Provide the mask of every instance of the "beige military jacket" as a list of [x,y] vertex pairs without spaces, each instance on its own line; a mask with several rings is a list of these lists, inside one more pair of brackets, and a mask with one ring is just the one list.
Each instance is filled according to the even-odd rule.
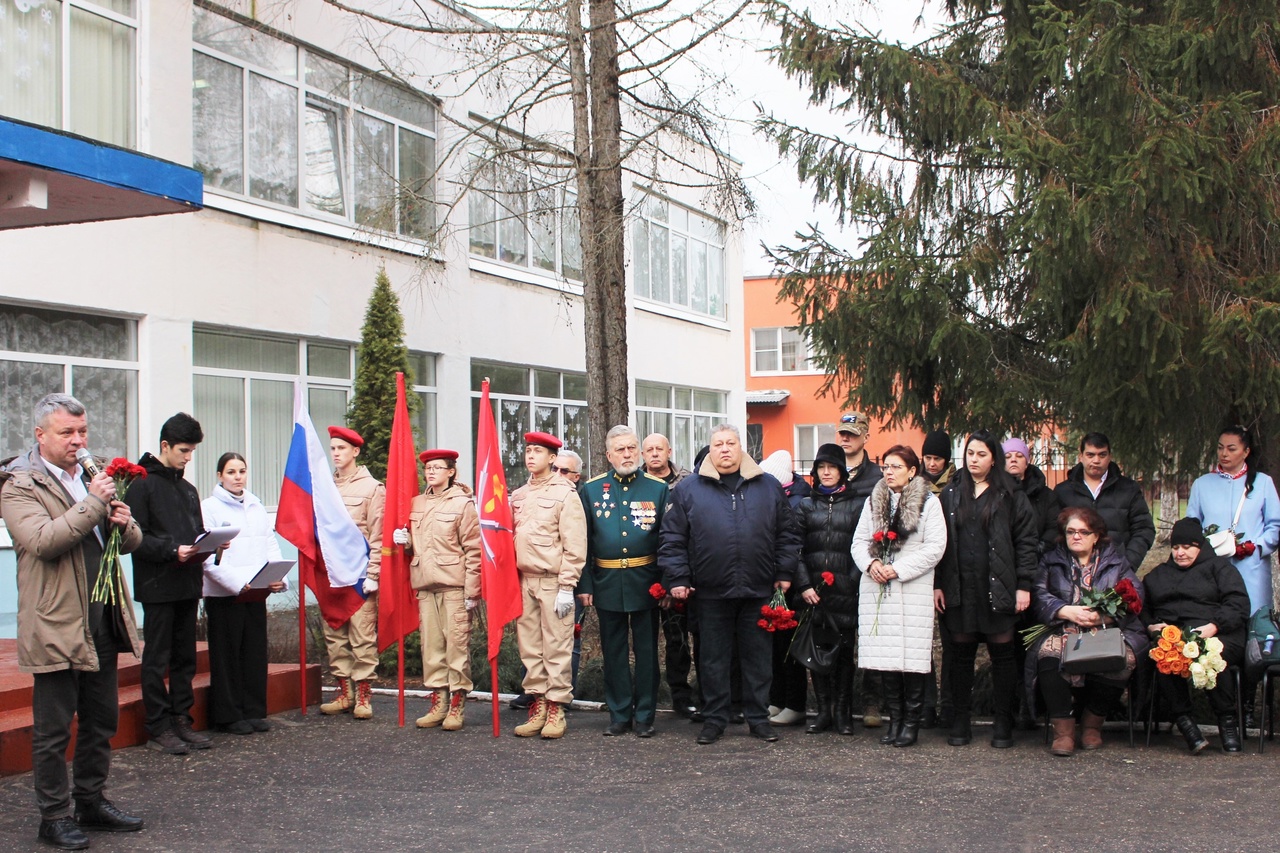
[[585,512],[574,484],[558,474],[553,473],[547,477],[531,480],[510,495],[515,527],[515,545],[517,566],[521,574],[538,577],[557,576],[560,588],[573,589],[577,584],[585,564],[587,549],[587,532]]
[[414,589],[435,592],[451,588],[463,588],[468,599],[480,598],[481,538],[477,512],[471,490],[463,484],[455,483],[440,494],[427,493],[416,496],[411,504],[409,528],[411,539],[409,547],[413,554],[410,569],[411,584]]
[[353,520],[370,544],[370,558],[367,573],[368,579],[379,580],[382,540],[382,526],[385,504],[385,487],[370,474],[366,467],[360,465],[354,473],[345,478],[335,477],[335,483],[346,507]]

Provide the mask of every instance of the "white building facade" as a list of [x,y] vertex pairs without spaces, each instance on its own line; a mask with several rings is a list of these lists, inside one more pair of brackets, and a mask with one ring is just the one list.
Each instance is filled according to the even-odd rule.
[[[0,116],[62,130],[197,168],[204,176],[204,209],[192,214],[0,231],[0,456],[12,456],[32,444],[31,405],[50,390],[72,392],[90,407],[91,449],[105,457],[155,451],[160,424],[177,410],[192,412],[206,428],[189,477],[208,495],[218,455],[232,449],[247,456],[251,488],[274,506],[290,435],[293,383],[303,381],[316,428],[345,421],[364,311],[378,270],[384,268],[401,300],[421,412],[416,426],[425,445],[456,448],[463,473],[472,469],[480,378],[490,376],[509,470],[519,471],[522,432],[547,429],[578,449],[587,442],[579,224],[563,203],[572,185],[541,186],[534,171],[481,186],[457,151],[469,128],[492,108],[476,93],[455,97],[405,86],[428,75],[382,73],[385,58],[397,49],[396,37],[314,0],[213,5],[184,0],[0,0]],[[709,212],[701,193],[628,178],[628,320],[633,426],[672,435],[679,462],[687,467],[715,421],[744,423],[741,244],[738,229]],[[0,552],[0,588],[12,589],[13,553]],[[11,635],[14,606],[0,598],[0,636]],[[451,61],[447,51],[413,64]]]

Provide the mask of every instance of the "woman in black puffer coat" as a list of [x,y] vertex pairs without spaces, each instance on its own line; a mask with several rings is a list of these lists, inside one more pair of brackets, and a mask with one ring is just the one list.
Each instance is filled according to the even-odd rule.
[[853,735],[852,708],[854,667],[853,656],[857,635],[858,591],[860,576],[853,562],[851,546],[862,502],[847,487],[848,475],[842,450],[837,444],[824,444],[817,451],[812,472],[813,493],[801,501],[796,513],[803,540],[802,558],[797,568],[794,584],[804,602],[811,607],[820,608],[840,630],[843,639],[834,672],[826,675],[811,674],[818,705],[818,715],[807,729],[807,733],[821,733],[834,725],[840,734]]

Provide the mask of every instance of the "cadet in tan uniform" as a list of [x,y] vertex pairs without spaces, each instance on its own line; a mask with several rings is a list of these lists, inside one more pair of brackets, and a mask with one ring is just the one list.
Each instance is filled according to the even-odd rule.
[[333,715],[353,710],[355,719],[372,718],[371,683],[378,662],[376,597],[380,565],[385,489],[357,460],[365,440],[355,431],[340,426],[329,426],[330,449],[335,468],[335,482],[350,515],[370,544],[370,559],[364,584],[366,600],[348,622],[336,629],[323,624],[329,663],[338,685],[338,694],[333,701],[321,705],[321,713]]
[[574,592],[586,561],[587,539],[585,514],[574,484],[551,469],[561,441],[545,432],[526,432],[525,464],[531,476],[528,482],[511,494],[515,535],[516,560],[521,579],[523,613],[517,622],[517,639],[526,674],[522,689],[534,697],[527,721],[514,729],[517,736],[530,737],[540,733],[543,738],[560,738],[566,730],[562,705],[572,701],[571,663],[574,629]]
[[411,502],[409,528],[395,530],[394,541],[413,553],[409,575],[419,606],[424,688],[432,692],[430,710],[415,722],[418,728],[443,727],[446,731],[463,728],[466,696],[473,686],[470,671],[471,612],[480,600],[481,541],[478,517],[471,489],[456,481],[458,452],[445,449],[431,449],[418,455],[426,474],[427,490]]

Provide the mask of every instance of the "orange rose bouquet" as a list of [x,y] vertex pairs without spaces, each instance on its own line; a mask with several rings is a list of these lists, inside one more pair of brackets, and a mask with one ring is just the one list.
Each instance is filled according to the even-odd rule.
[[1226,669],[1226,663],[1222,656],[1223,643],[1216,637],[1203,638],[1198,632],[1166,624],[1162,630],[1156,644],[1152,646],[1148,653],[1161,674],[1190,678],[1197,689],[1209,690],[1215,687],[1218,674]]

